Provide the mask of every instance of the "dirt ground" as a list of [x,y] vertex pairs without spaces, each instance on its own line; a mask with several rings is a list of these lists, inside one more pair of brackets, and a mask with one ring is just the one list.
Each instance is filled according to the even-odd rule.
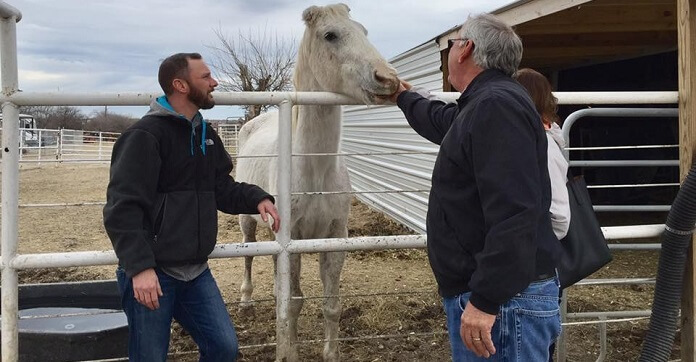
[[[445,361],[450,359],[444,314],[424,250],[349,252],[342,274],[341,289],[343,308],[340,325],[340,337],[349,339],[371,336],[387,337],[343,341],[340,347],[344,361]],[[271,257],[256,257],[254,263],[254,298],[257,302],[252,313],[239,313],[237,304],[244,265],[242,258],[211,260],[210,264],[234,320],[242,349],[239,361],[270,361],[274,359],[274,347],[257,346],[275,342],[275,308],[272,295],[273,269]],[[102,224],[101,206],[77,206],[79,207],[20,208],[19,253],[40,253],[74,251],[110,250],[111,246]],[[61,165],[22,168],[20,184],[20,205],[74,202],[99,202],[105,200],[105,189],[108,179],[108,165]],[[605,286],[574,287],[569,290],[569,311],[639,310],[650,308],[654,287],[648,286],[609,287]],[[300,320],[300,340],[322,339],[321,284],[318,277],[318,254],[308,254],[303,256],[302,287],[306,299]],[[637,360],[648,320],[629,322],[613,323],[608,326],[608,361]],[[655,275],[658,254],[654,252],[614,252],[614,261],[597,273],[596,277],[650,277]],[[410,234],[409,230],[354,200],[348,229],[351,236]],[[20,271],[20,283],[71,281],[114,278],[114,266]],[[599,353],[599,339],[596,325],[586,326],[569,326],[568,353],[569,361],[595,361]],[[176,325],[172,338],[172,361],[197,361],[195,343]],[[220,243],[236,243],[241,239],[236,217],[220,213]],[[321,360],[321,342],[301,343],[300,351],[304,361]],[[661,214],[635,223],[663,222]],[[622,222],[605,218],[605,226]],[[672,358],[680,358],[676,348]],[[271,239],[266,232],[265,240]]]

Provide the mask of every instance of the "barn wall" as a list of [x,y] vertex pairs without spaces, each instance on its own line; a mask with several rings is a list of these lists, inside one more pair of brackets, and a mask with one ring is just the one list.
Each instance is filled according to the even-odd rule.
[[[400,110],[394,106],[345,106],[344,111],[344,118],[342,151],[346,153],[387,152],[436,152],[438,147],[416,134],[409,126]],[[435,154],[411,154],[405,155],[353,156],[346,157],[354,191],[395,190],[429,190]],[[391,60],[391,64],[396,68],[401,78],[432,91],[442,91],[442,74],[439,69],[440,65],[440,52],[434,41],[422,45]],[[395,193],[361,194],[357,197],[372,207],[388,215],[418,232],[424,233],[428,194],[426,191],[416,193]]]

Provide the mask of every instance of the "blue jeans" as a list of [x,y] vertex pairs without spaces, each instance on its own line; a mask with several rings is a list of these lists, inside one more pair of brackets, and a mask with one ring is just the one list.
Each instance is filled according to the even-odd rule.
[[558,278],[554,278],[533,282],[523,291],[502,305],[491,332],[493,343],[497,352],[488,359],[480,358],[466,348],[460,336],[461,315],[470,297],[470,292],[464,293],[457,296],[443,299],[445,309],[453,362],[472,361],[549,361],[549,347],[560,334],[561,330],[560,310],[558,301],[559,285]]
[[160,308],[152,311],[134,299],[132,279],[126,277],[124,270],[119,267],[116,272],[118,282],[122,298],[122,305],[128,321],[129,329],[129,361],[151,362],[156,361],[166,361],[168,351],[172,318],[176,319],[191,336],[199,347],[201,361],[236,361],[238,344],[235,330],[215,281],[209,269],[193,280],[186,282],[175,279],[156,269],[163,295],[159,299]]

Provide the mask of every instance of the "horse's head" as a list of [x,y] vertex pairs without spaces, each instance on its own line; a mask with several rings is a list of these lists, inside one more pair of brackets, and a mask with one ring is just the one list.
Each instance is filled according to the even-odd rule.
[[340,93],[369,104],[380,102],[375,96],[383,96],[392,94],[397,90],[398,80],[395,71],[367,39],[367,31],[361,24],[351,19],[349,13],[350,9],[344,3],[322,7],[312,6],[303,11],[303,19],[306,25],[304,36],[298,52],[298,59],[295,72],[295,86],[297,90],[318,90]]

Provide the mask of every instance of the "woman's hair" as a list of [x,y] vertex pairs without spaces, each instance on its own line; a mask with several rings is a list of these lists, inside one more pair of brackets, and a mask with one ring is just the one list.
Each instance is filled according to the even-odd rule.
[[545,76],[534,70],[529,68],[524,68],[517,71],[514,77],[527,91],[533,101],[537,111],[542,117],[542,121],[547,122],[558,122],[557,108],[557,99],[552,93],[551,85]]

